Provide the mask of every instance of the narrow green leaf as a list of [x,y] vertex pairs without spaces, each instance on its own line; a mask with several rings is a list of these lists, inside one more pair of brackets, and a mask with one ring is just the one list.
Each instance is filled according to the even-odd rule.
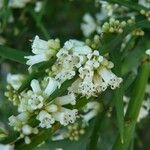
[[141,66],[140,70],[135,83],[133,93],[131,97],[131,99],[128,106],[127,112],[125,118],[124,135],[124,143],[121,143],[120,136],[119,134],[112,149],[115,150],[127,150],[132,138],[133,138],[134,134],[135,126],[136,126],[137,118],[139,114],[140,109],[144,98],[145,92],[146,87],[149,75],[150,69],[150,62],[144,62]]
[[90,137],[89,142],[86,149],[89,150],[97,150],[97,145],[99,137],[101,126],[102,128],[103,122],[110,106],[110,103],[108,103],[105,107],[103,111],[98,114],[95,120],[94,125],[92,129],[92,133]]
[[121,87],[119,88],[114,91],[113,102],[115,106],[116,109],[117,119],[118,126],[121,139],[122,144],[124,141],[123,132],[124,134],[124,114],[123,99],[123,88]]
[[25,56],[29,55],[28,54],[22,51],[21,51],[14,49],[10,48],[0,45],[0,56],[5,58],[19,63],[24,64],[26,63],[26,61],[24,57]]
[[139,64],[141,59],[142,59],[143,54],[145,53],[145,49],[146,49],[144,45],[145,45],[144,42],[145,39],[143,38],[144,39],[140,40],[136,47],[132,50],[132,52],[128,54],[122,63],[121,72],[124,76],[125,75],[133,69],[138,67]]
[[8,134],[5,128],[0,127],[0,140],[1,140],[5,139],[8,135]]

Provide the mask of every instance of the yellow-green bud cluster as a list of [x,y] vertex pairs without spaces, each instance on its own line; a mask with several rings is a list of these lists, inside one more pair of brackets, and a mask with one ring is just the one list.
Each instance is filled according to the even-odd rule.
[[147,17],[148,21],[150,21],[150,11],[146,11],[142,9],[140,12],[143,16]]
[[123,28],[126,26],[127,22],[126,21],[122,21],[116,20],[112,18],[108,21],[110,22],[105,22],[102,27],[102,31],[104,32],[117,33],[123,33]]
[[101,43],[100,40],[100,36],[99,35],[95,35],[94,38],[95,39],[90,40],[92,39],[86,39],[86,44],[92,48],[93,49],[98,49]]
[[76,124],[70,125],[68,127],[68,136],[70,140],[75,140],[75,141],[79,140],[80,136],[84,134],[85,133],[85,129],[82,127],[80,127],[78,123],[74,123]]
[[136,29],[132,31],[132,35],[137,36],[144,36],[144,31],[142,29],[138,28],[139,29]]
[[7,85],[6,89],[7,87],[7,91],[5,93],[6,98],[7,97],[9,101],[13,102],[14,105],[18,105],[19,103],[19,96],[16,91],[17,90],[15,90],[10,86],[12,85]]

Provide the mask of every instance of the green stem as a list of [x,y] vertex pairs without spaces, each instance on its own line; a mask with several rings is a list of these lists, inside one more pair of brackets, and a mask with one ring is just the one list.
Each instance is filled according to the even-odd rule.
[[144,62],[141,66],[139,73],[135,82],[135,84],[133,89],[133,93],[131,97],[125,118],[124,135],[124,143],[121,143],[120,135],[119,134],[112,149],[115,150],[127,150],[128,147],[130,143],[132,138],[133,138],[135,128],[140,109],[144,98],[145,90],[147,83],[149,75],[150,67],[150,62]]

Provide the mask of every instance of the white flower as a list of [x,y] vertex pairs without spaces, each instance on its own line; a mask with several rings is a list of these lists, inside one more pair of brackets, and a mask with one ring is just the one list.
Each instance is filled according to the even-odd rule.
[[87,123],[98,114],[94,111],[91,111],[86,114],[82,116],[83,120]]
[[150,108],[150,101],[146,100],[148,101],[143,101],[142,106],[140,110],[140,111],[137,121],[139,122],[144,118],[147,116],[148,116]]
[[75,105],[76,103],[75,95],[73,94],[69,94],[64,96],[58,97],[56,98],[54,102],[57,104],[62,106],[68,104]]
[[38,13],[41,11],[42,7],[42,1],[37,1],[35,4],[35,6],[34,11]]
[[31,95],[30,99],[28,101],[29,106],[30,105],[32,110],[41,109],[43,107],[43,103],[44,99],[42,96],[34,94],[35,95]]
[[7,76],[7,80],[8,84],[9,84],[16,90],[18,90],[22,84],[23,80],[25,79],[24,75],[18,74],[13,74],[9,73]]
[[68,120],[69,117],[67,116],[69,115],[63,112],[56,112],[52,114],[54,115],[53,116],[56,121],[60,122],[60,124],[65,126],[69,124],[69,118]]
[[24,57],[28,59],[29,60],[25,63],[30,66],[31,66],[38,63],[45,61],[48,61],[51,57],[55,55],[57,50],[60,48],[60,43],[58,39],[52,40],[54,39],[51,39],[47,41],[42,40],[37,36],[36,35],[32,45],[32,52],[36,55],[30,56],[26,56]]
[[40,126],[42,128],[51,128],[52,124],[54,124],[55,120],[52,116],[52,115],[47,112],[43,110],[41,111],[40,112],[37,116],[36,119],[40,121],[39,127]]
[[30,116],[28,112],[23,112],[21,113],[17,116],[13,116],[9,117],[9,125],[14,127],[15,130],[20,130],[22,126],[22,125],[26,124],[26,123],[28,120]]
[[56,89],[58,86],[58,82],[53,78],[49,77],[46,79],[48,83],[47,84],[46,88],[42,91],[38,80],[34,79],[31,81],[31,86],[34,93],[39,94],[44,93],[42,94],[47,96],[47,97],[51,95]]
[[16,0],[9,0],[8,5],[9,7],[16,8],[21,8],[25,7],[26,4],[32,0],[18,0],[20,1]]
[[56,104],[50,104],[46,106],[45,109],[46,110],[50,113],[55,112],[57,112],[59,108],[58,107]]
[[91,48],[90,47],[85,45],[85,43],[77,40],[70,40],[66,42],[65,41],[64,47],[56,54],[57,58],[56,64],[52,67],[52,71],[55,77],[55,79],[59,81],[61,85],[64,81],[65,81],[73,78],[76,74],[76,70],[84,64],[87,58],[86,59],[86,55],[92,52]]
[[96,25],[97,26],[95,21],[92,16],[88,13],[86,13],[83,18],[84,23],[81,24],[81,28],[84,35],[86,37],[90,36],[96,29]]
[[44,93],[46,96],[50,96],[57,88],[59,85],[58,81],[57,81],[53,78],[49,77],[48,79],[49,81],[44,91]]
[[3,6],[3,0],[0,0],[0,10]]
[[146,49],[146,54],[149,55],[150,55],[150,49],[148,49],[147,51]]
[[38,80],[34,79],[31,82],[31,86],[32,90],[27,91],[26,93],[22,93],[21,97],[20,104],[18,107],[18,111],[21,112],[25,111],[29,111],[31,112],[37,109],[41,109],[43,107],[46,100],[56,89],[58,86],[58,82],[53,78],[48,77],[45,81],[46,81],[47,85],[46,85],[45,89],[41,88],[40,84]]
[[101,68],[103,69],[100,69],[99,73],[106,84],[107,86],[110,85],[111,87],[111,89],[115,89],[116,87],[120,87],[119,86],[122,81],[122,78],[118,78],[112,71],[105,68]]
[[100,104],[98,102],[94,101],[92,102],[88,102],[84,108],[84,110],[85,114],[83,116],[82,114],[83,121],[87,124],[88,124],[90,120],[94,118],[98,113],[100,109]]
[[71,51],[73,52],[71,53],[75,53],[83,55],[89,54],[92,50],[90,50],[92,49],[88,46],[84,44],[86,43],[73,39],[72,40],[66,41],[64,45],[64,48]]
[[87,60],[84,65],[81,66],[78,71],[79,73],[79,78],[68,88],[69,92],[73,92],[77,94],[82,94],[82,96],[86,96],[88,98],[92,96],[96,96],[100,93],[106,90],[108,86],[111,86],[112,89],[118,88],[121,82],[122,82],[122,78],[118,78],[111,70],[114,66],[112,62],[107,61],[103,56],[102,57],[96,49],[93,53],[89,53],[87,56]]
[[77,117],[78,111],[77,109],[73,109],[73,110],[62,107],[61,110],[62,111],[67,114],[68,114],[68,120],[70,123],[74,123]]
[[65,126],[69,124],[70,123],[74,123],[76,119],[77,115],[77,110],[75,109],[71,110],[66,108],[63,108],[62,106],[61,111],[56,112],[52,114],[52,115],[56,121],[61,122],[59,123]]
[[32,127],[28,125],[24,125],[22,128],[22,133],[25,135],[30,135],[31,134],[33,129],[32,128]]
[[143,6],[147,8],[150,8],[150,1],[148,0],[139,0],[138,3]]
[[6,144],[8,145],[0,144],[0,150],[14,150],[13,146],[11,145],[10,145]]
[[[144,100],[140,109],[139,116],[138,114],[137,122],[139,122],[144,118],[147,116],[148,116],[150,108],[150,103],[149,99],[145,100]],[[125,101],[124,110],[124,115],[126,113],[128,106],[128,104],[130,100],[130,98],[126,96],[124,96],[123,99],[124,103]]]
[[59,123],[65,126],[69,124],[70,123],[76,122],[75,121],[77,117],[77,112],[79,112],[75,109],[71,110],[71,109],[64,108],[63,105],[72,104],[70,105],[75,105],[76,103],[75,95],[72,93],[67,95],[59,97],[58,97],[55,99],[54,99],[53,103],[48,104],[45,108],[52,116],[55,120],[56,121],[61,122]]

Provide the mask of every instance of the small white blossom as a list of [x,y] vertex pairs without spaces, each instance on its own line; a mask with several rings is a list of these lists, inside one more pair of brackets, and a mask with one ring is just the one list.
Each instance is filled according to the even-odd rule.
[[56,121],[61,122],[59,123],[65,126],[69,124],[70,123],[74,123],[77,117],[77,110],[75,109],[71,110],[66,108],[63,108],[62,106],[61,111],[56,112],[52,114],[52,115]]
[[76,103],[75,95],[73,94],[69,94],[61,97],[59,97],[55,99],[55,103],[62,106],[63,105],[70,104],[75,105]]
[[60,47],[60,41],[58,39],[52,40],[54,39],[51,39],[47,41],[42,40],[37,36],[36,35],[34,41],[33,39],[32,50],[33,54],[36,54],[32,56],[26,56],[24,57],[28,59],[29,60],[25,63],[30,66],[31,66],[38,63],[45,61],[48,61],[51,57],[55,55],[57,51]]
[[30,116],[28,112],[23,112],[21,113],[17,116],[13,116],[9,117],[9,125],[14,127],[15,130],[20,130],[24,124],[26,124]]
[[8,2],[8,6],[14,8],[21,8],[25,7],[26,4],[32,0],[9,0]]
[[[145,100],[144,100],[140,109],[139,116],[138,114],[137,122],[139,122],[144,118],[147,116],[148,116],[150,108],[150,103],[149,99]],[[125,103],[124,110],[124,115],[126,113],[128,106],[128,104],[130,100],[130,98],[126,96],[124,96],[123,99]]]
[[37,115],[39,116],[36,117],[40,122],[39,126],[42,128],[51,128],[52,124],[54,124],[55,120],[52,116],[52,115],[47,112],[43,110]]
[[147,8],[150,8],[150,0],[139,0],[138,3],[143,6]]
[[88,102],[85,107],[84,110],[85,114],[83,116],[82,114],[83,121],[87,124],[88,124],[90,120],[94,118],[98,113],[100,109],[100,104],[98,102],[94,101],[92,102]]
[[120,87],[119,86],[122,81],[122,78],[118,78],[112,71],[105,68],[101,69],[100,69],[99,73],[107,86],[110,85],[111,87],[111,89],[115,89],[116,87]]
[[81,24],[81,28],[84,35],[86,37],[90,36],[95,30],[96,32],[96,27],[97,27],[96,23],[93,17],[88,13],[86,13],[83,18],[84,23]]
[[14,150],[14,147],[11,145],[10,145],[6,144],[8,145],[0,144],[0,150]]
[[98,51],[94,50],[93,53],[88,54],[87,57],[88,60],[86,61],[85,65],[81,65],[83,66],[79,68],[79,78],[67,89],[71,92],[77,93],[78,94],[82,94],[83,96],[87,96],[88,98],[92,96],[98,96],[96,95],[106,90],[109,85],[111,88],[112,89],[118,88],[121,82],[122,82],[122,78],[118,78],[111,70],[114,66],[112,62],[110,62],[100,55]]
[[53,78],[49,77],[48,79],[49,81],[44,91],[44,93],[46,96],[50,96],[57,88],[59,85],[59,83]]
[[22,133],[25,135],[30,135],[32,132],[32,127],[28,125],[24,125],[22,128]]
[[53,78],[48,77],[46,80],[47,84],[45,88],[46,89],[42,89],[38,80],[34,79],[31,81],[31,85],[32,91],[30,90],[26,92],[28,93],[22,93],[22,96],[20,101],[20,105],[18,107],[18,111],[21,112],[25,111],[27,110],[31,112],[37,109],[41,109],[44,105],[45,100],[55,91],[58,86],[58,82]]
[[7,76],[7,80],[8,84],[9,84],[16,90],[18,90],[22,84],[23,80],[25,79],[24,75],[18,74],[13,74],[9,73]]
[[37,1],[35,4],[35,6],[34,11],[38,13],[41,11],[42,7],[42,1]]
[[146,49],[146,54],[150,56],[150,49],[148,49],[147,51]]
[[66,42],[65,41],[64,47],[56,54],[57,58],[57,60],[56,64],[52,67],[52,71],[55,77],[55,79],[59,81],[61,85],[64,81],[65,81],[73,78],[76,74],[76,69],[78,69],[81,65],[85,63],[86,59],[86,55],[90,53],[92,51],[90,47],[86,45],[85,44],[85,43],[80,41],[74,40],[70,40]]

